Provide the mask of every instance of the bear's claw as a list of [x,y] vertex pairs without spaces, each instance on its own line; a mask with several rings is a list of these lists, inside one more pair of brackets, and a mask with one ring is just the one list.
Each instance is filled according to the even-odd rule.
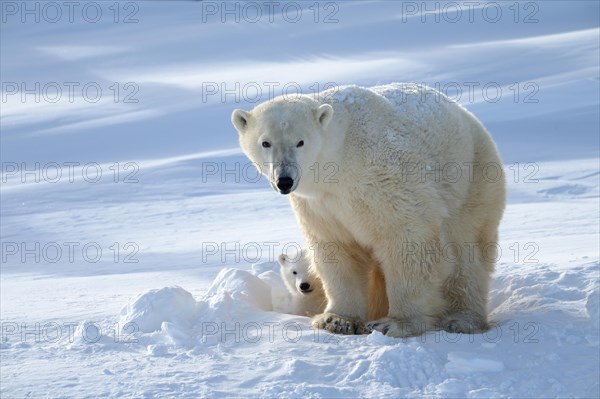
[[440,322],[440,327],[446,331],[452,333],[466,333],[471,334],[484,332],[489,328],[485,319],[485,318],[474,312],[470,311],[460,311],[446,317]]
[[312,323],[313,327],[326,330],[332,333],[347,335],[354,335],[367,333],[366,332],[364,324],[361,320],[352,318],[346,318],[330,313],[326,313],[321,315],[315,316]]
[[378,331],[385,335],[397,338],[409,337],[419,335],[425,331],[426,329],[425,325],[414,321],[402,320],[389,317],[385,317],[374,321],[370,322],[365,325],[365,331],[370,333],[373,331]]
[[379,331],[381,328],[381,331],[385,336],[389,330],[389,326],[387,325],[383,325],[385,326],[381,327],[382,323],[374,322],[370,322],[365,325],[364,329],[367,334],[369,334],[373,332],[374,331]]

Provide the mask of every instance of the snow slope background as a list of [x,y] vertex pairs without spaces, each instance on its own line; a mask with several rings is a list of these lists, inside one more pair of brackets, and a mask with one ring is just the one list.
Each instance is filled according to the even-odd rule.
[[[599,397],[599,119],[599,7],[597,2],[309,2],[271,8],[267,3],[169,2],[77,3],[72,13],[61,3],[1,1],[1,94],[1,290],[0,397],[197,397],[201,396],[326,397],[418,396],[443,397]],[[509,181],[509,202],[501,227],[501,252],[491,292],[490,314],[495,326],[488,333],[469,336],[436,332],[400,341],[376,333],[366,336],[336,336],[310,329],[308,318],[286,314],[288,302],[278,276],[277,255],[304,245],[287,199],[273,192],[242,155],[228,117],[234,108],[249,109],[261,101],[288,91],[315,92],[330,84],[376,85],[398,81],[423,83],[442,89],[481,118],[497,142]]]

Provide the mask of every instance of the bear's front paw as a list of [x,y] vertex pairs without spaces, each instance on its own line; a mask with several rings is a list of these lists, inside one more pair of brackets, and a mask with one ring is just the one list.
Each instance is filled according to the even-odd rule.
[[373,331],[378,331],[385,335],[397,338],[401,338],[420,335],[427,329],[426,323],[414,320],[398,319],[389,317],[385,317],[366,324],[365,329],[367,333],[371,333]]
[[450,315],[441,320],[440,325],[441,328],[448,332],[455,333],[467,333],[472,334],[484,332],[489,328],[484,317],[472,311],[461,311]]
[[360,319],[343,317],[332,313],[324,313],[314,317],[312,323],[313,327],[326,330],[332,333],[348,335],[363,334],[365,333],[364,323]]

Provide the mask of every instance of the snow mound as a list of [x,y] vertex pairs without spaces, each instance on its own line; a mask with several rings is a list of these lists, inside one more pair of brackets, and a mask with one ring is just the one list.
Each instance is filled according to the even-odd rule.
[[221,343],[229,332],[238,335],[242,332],[247,335],[249,326],[254,327],[275,317],[271,311],[286,312],[290,304],[280,275],[274,271],[279,265],[272,263],[253,265],[252,272],[230,268],[221,270],[204,296],[197,301],[191,293],[178,286],[151,290],[135,297],[121,310],[119,323],[124,333],[146,345],[147,354],[151,356],[168,356],[169,346],[191,348],[199,344]]
[[291,314],[293,310],[293,301],[292,296],[289,292],[284,283],[280,271],[280,265],[276,262],[266,262],[264,263],[256,264],[252,265],[252,273],[269,285],[271,289],[272,310],[279,313]]
[[249,307],[265,311],[269,311],[273,310],[271,294],[271,287],[264,281],[250,273],[239,269],[224,268],[217,276],[204,298],[211,307],[219,307],[219,304],[231,302],[244,308]]
[[121,310],[120,315],[120,325],[124,326],[134,324],[141,332],[148,333],[159,331],[164,322],[183,324],[190,326],[196,317],[198,309],[198,305],[192,294],[180,287],[166,287],[159,289],[154,289],[147,292],[136,297]]
[[596,286],[595,290],[589,293],[586,298],[586,309],[588,314],[592,321],[591,325],[598,327],[600,323],[600,290]]

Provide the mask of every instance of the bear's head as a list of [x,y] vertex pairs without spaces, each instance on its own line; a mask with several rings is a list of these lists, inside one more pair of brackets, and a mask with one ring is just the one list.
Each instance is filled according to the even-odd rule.
[[305,256],[301,256],[297,259],[293,259],[283,254],[278,256],[278,261],[281,267],[281,275],[284,282],[290,292],[294,294],[301,294],[305,295],[309,294],[315,290],[320,282],[316,277],[309,273],[309,262]]
[[333,115],[333,107],[328,104],[321,104],[305,96],[292,100],[281,97],[259,105],[253,110],[249,112],[237,109],[232,113],[231,121],[239,133],[240,144],[244,152],[259,170],[263,174],[268,177],[270,183],[275,190],[284,195],[291,193],[299,187],[303,175],[310,176],[310,169],[315,163],[321,150],[325,131]]

